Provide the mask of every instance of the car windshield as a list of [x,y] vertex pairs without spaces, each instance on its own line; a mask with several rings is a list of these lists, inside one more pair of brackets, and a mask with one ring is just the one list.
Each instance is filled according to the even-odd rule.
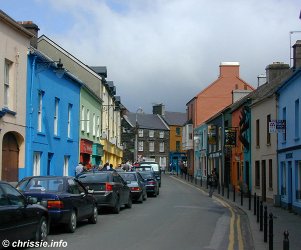
[[141,163],[140,166],[151,166],[154,171],[159,171],[160,169],[159,168],[159,164],[157,163]]
[[149,171],[144,171],[146,172],[140,172],[141,176],[145,179],[149,179],[154,178],[153,173]]
[[19,190],[33,192],[58,192],[62,191],[64,182],[63,178],[57,177],[59,178],[53,177],[55,178],[33,178],[28,181],[22,182],[18,187]]
[[94,173],[92,174],[84,174],[78,177],[79,180],[84,183],[88,182],[91,183],[109,182],[110,180],[110,174],[108,173]]
[[137,181],[137,178],[135,174],[133,173],[119,173],[122,178],[126,181]]

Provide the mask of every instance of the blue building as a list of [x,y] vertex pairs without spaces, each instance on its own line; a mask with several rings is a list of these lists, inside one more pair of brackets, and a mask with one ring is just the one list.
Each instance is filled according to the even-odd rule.
[[59,62],[55,62],[50,59],[37,50],[32,49],[28,56],[27,79],[26,124],[26,145],[25,168],[19,170],[19,178],[34,175],[74,175],[75,168],[78,163],[79,151],[79,122],[80,124],[79,109],[81,82],[63,69],[63,65]]
[[281,197],[281,202],[282,206],[293,210],[301,214],[301,142],[300,135],[301,137],[300,110],[301,94],[300,90],[301,84],[301,69],[299,68],[289,79],[285,81],[281,87],[277,90],[278,96],[278,128],[283,123],[283,129],[277,131],[278,133],[278,172],[279,180],[278,184]]

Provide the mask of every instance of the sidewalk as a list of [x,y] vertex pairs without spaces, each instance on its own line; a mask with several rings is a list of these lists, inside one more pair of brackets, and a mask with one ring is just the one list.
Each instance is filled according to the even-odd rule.
[[[273,203],[267,202],[263,202],[263,208],[267,205],[267,210],[268,218],[267,223],[267,228],[269,228],[269,214],[272,213],[273,215],[273,250],[283,250],[284,231],[287,230],[289,233],[289,250],[301,250],[301,216],[290,212],[283,208],[274,206]],[[225,201],[233,206],[240,208],[248,217],[250,226],[252,233],[255,250],[264,250],[269,249],[269,232],[267,229],[267,242],[264,242],[264,232],[260,230],[260,224],[257,220],[257,207],[256,210],[256,215],[254,215],[254,197],[251,198],[251,210],[249,210],[249,197],[243,197],[243,205],[241,205],[241,197],[240,193],[235,193],[235,200],[234,202],[232,189],[229,192],[229,200],[227,190],[225,187],[223,196],[221,188],[219,193],[216,189],[213,195]],[[202,186],[200,180],[195,181],[197,180],[189,178],[189,183],[190,183],[205,191],[209,191],[206,187],[206,181],[203,181]],[[185,181],[184,174],[183,177],[179,175],[172,175]],[[188,181],[188,178],[185,180]]]

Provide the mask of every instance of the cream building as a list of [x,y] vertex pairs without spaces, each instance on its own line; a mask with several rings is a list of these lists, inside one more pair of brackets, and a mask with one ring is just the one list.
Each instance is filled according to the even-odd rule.
[[0,179],[7,181],[18,181],[19,169],[25,167],[25,146],[26,114],[25,110],[26,106],[26,93],[27,71],[27,54],[30,47],[30,41],[33,36],[29,31],[24,28],[4,13],[5,12],[0,11],[0,67],[1,71],[0,78],[1,89],[0,94]]

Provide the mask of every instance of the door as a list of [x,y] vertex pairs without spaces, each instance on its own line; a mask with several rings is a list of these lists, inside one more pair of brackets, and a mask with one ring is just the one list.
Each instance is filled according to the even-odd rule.
[[47,164],[47,175],[50,175],[51,171],[51,161],[54,154],[52,153],[48,153]]
[[292,185],[292,161],[288,161],[288,209],[291,209],[292,207],[293,192]]
[[1,179],[9,182],[13,182],[18,181],[18,169],[19,149],[17,141],[15,137],[12,133],[8,133],[3,136],[2,154],[2,177]]
[[264,160],[262,160],[262,201],[266,201],[266,161]]

